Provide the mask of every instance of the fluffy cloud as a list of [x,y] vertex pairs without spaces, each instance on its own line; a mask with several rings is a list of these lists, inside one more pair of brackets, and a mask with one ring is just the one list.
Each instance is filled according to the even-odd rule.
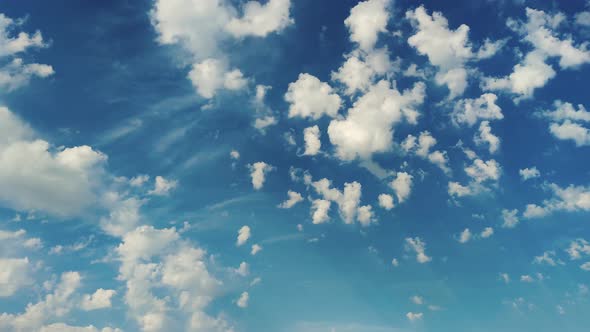
[[547,62],[549,58],[559,58],[559,65],[561,69],[572,69],[590,61],[590,53],[584,44],[576,46],[570,35],[559,36],[556,30],[567,18],[562,13],[550,14],[530,8],[526,8],[527,21],[525,22],[508,19],[508,26],[523,37],[523,40],[534,48],[525,55],[521,62],[515,65],[511,74],[501,78],[485,78],[482,82],[483,89],[504,90],[520,95],[516,100],[531,98],[535,89],[542,87],[557,74]]
[[556,266],[559,262],[560,264],[563,262],[560,262],[555,258],[555,252],[553,251],[546,251],[548,252],[544,252],[541,256],[537,256],[533,258],[533,263],[538,264],[545,264],[551,266]]
[[446,173],[450,173],[450,169],[448,166],[448,158],[446,152],[437,150],[430,152],[431,148],[438,142],[428,131],[423,131],[417,139],[412,135],[408,135],[406,138],[401,144],[402,149],[407,153],[412,153],[420,157],[429,161],[438,167]]
[[336,72],[332,72],[331,79],[339,82],[345,86],[344,94],[348,95],[353,95],[357,92],[366,92],[374,82],[377,77],[385,75],[393,71],[395,66],[390,60],[390,54],[386,47],[379,49],[373,49],[369,52],[365,52],[356,50],[345,56],[346,60]]
[[358,44],[361,49],[367,51],[372,49],[377,41],[379,33],[385,33],[387,24],[389,19],[389,12],[388,8],[392,0],[369,0],[360,2],[350,10],[350,15],[343,21],[350,32],[350,40]]
[[463,230],[459,235],[458,241],[461,243],[466,243],[470,241],[472,237],[472,235],[471,231],[467,228]]
[[249,226],[245,225],[240,228],[238,232],[238,235],[236,243],[237,246],[240,246],[246,243],[246,241],[250,238],[251,234],[251,231]]
[[474,141],[476,145],[482,146],[487,145],[490,153],[492,154],[498,151],[500,145],[500,141],[499,137],[493,134],[490,126],[489,121],[481,121],[479,128],[479,133],[474,137]]
[[550,111],[548,110],[540,112],[540,115],[550,121],[549,129],[552,135],[558,139],[563,140],[571,140],[578,146],[586,146],[590,145],[590,130],[583,124],[590,122],[590,112],[587,111],[583,105],[578,105],[578,110],[570,103],[559,101],[554,102],[554,109]]
[[251,248],[251,255],[255,255],[263,249],[262,246],[261,246],[257,244],[253,244]]
[[338,205],[341,219],[347,224],[352,224],[356,219],[363,226],[367,226],[374,221],[372,208],[370,205],[360,206],[361,194],[362,185],[359,182],[345,183],[343,191],[331,187],[332,183],[329,179],[324,178],[314,182],[309,182],[317,194],[321,195],[323,199],[315,200],[312,203],[312,219],[314,223],[321,223],[329,220],[328,212],[332,201]]
[[15,292],[24,287],[33,283],[31,276],[32,267],[30,265],[28,258],[0,258],[0,297],[5,297],[12,296]]
[[243,16],[240,18],[234,17],[227,23],[226,30],[236,37],[253,36],[264,37],[270,33],[277,32],[282,30],[294,22],[290,15],[290,8],[291,4],[290,0],[270,0],[263,5],[257,1],[249,1],[243,5]]
[[496,104],[497,96],[492,93],[486,93],[475,99],[468,99],[470,98],[463,99],[456,103],[452,114],[451,115],[453,122],[458,125],[466,125],[470,127],[476,124],[480,120],[496,120],[503,119],[502,109]]
[[247,166],[250,170],[250,174],[253,187],[256,190],[260,190],[263,186],[265,179],[267,173],[273,171],[275,168],[272,166],[261,161]]
[[415,321],[422,320],[423,316],[423,313],[421,312],[416,313],[412,312],[408,312],[406,315],[407,319],[413,322]]
[[36,138],[35,132],[6,108],[0,106],[0,200],[4,206],[19,210],[41,210],[57,216],[71,216],[81,214],[85,208],[97,200],[97,193],[104,164],[107,158],[104,154],[94,150],[88,146],[80,146],[62,149],[53,149],[49,142]]
[[425,87],[423,83],[416,83],[413,88],[402,93],[392,88],[388,81],[382,80],[370,88],[368,92],[362,96],[355,102],[345,118],[332,120],[328,128],[328,133],[331,143],[336,147],[336,155],[343,160],[353,160],[357,158],[367,159],[374,153],[390,151],[392,145],[393,127],[405,118],[410,123],[416,123],[418,114],[415,108],[423,102]]
[[519,222],[519,219],[517,215],[518,211],[519,210],[513,209],[514,210],[503,209],[502,212],[502,216],[503,222],[502,227],[507,228],[513,228],[517,226]]
[[379,206],[387,210],[389,210],[393,209],[394,205],[393,198],[391,195],[385,194],[380,194],[378,197]]
[[239,69],[229,70],[223,61],[210,58],[194,64],[191,70],[188,74],[188,78],[190,79],[198,94],[205,98],[213,98],[218,91],[223,88],[235,91],[243,89],[247,85],[247,81]]
[[577,186],[571,185],[564,188],[552,183],[546,186],[549,191],[553,194],[552,198],[544,200],[540,205],[534,204],[528,204],[523,215],[526,218],[536,218],[543,217],[556,211],[566,211],[570,212],[577,211],[590,211],[590,188],[582,186]]
[[425,254],[426,244],[418,237],[413,238],[405,238],[405,251],[412,251],[416,254],[416,258],[417,262],[421,264],[429,262],[433,259]]
[[303,198],[301,194],[297,192],[289,190],[288,191],[288,199],[280,204],[279,204],[278,208],[288,209],[292,207],[303,200]]
[[531,179],[540,177],[540,172],[537,168],[533,166],[534,167],[521,169],[519,170],[519,174],[522,180],[525,181]]
[[310,118],[316,120],[325,115],[332,117],[336,117],[341,104],[341,98],[335,93],[333,93],[332,88],[326,83],[322,82],[316,77],[306,73],[301,73],[295,82],[290,83],[284,98],[290,105],[288,114],[289,118],[297,117],[306,118]]
[[304,136],[305,148],[304,155],[315,155],[319,153],[321,146],[320,136],[320,132],[319,128],[317,125],[310,127],[304,129]]
[[399,203],[403,203],[409,196],[411,192],[413,176],[405,172],[398,172],[395,179],[391,181],[390,186],[394,191]]
[[247,292],[243,292],[240,296],[236,302],[236,305],[241,308],[245,308],[248,306],[249,298],[249,293]]
[[170,191],[176,188],[177,184],[178,184],[176,180],[168,180],[161,176],[157,176],[155,179],[155,184],[154,189],[148,192],[149,194],[154,195],[163,196],[168,195]]
[[86,311],[94,310],[98,309],[109,308],[111,307],[111,298],[116,294],[116,290],[106,289],[99,288],[92,294],[87,294],[83,296],[81,304],[81,308]]
[[481,237],[483,238],[487,238],[491,237],[494,233],[494,229],[491,227],[486,227],[480,234]]
[[312,220],[312,224],[319,224],[327,222],[330,218],[329,217],[329,210],[331,205],[331,201],[322,199],[317,199],[312,202],[311,212]]
[[462,94],[468,85],[468,74],[469,70],[466,66],[467,62],[492,56],[501,46],[501,42],[492,42],[488,40],[478,52],[474,53],[468,38],[469,27],[463,23],[455,31],[449,28],[447,19],[439,11],[429,15],[422,5],[414,10],[406,11],[406,18],[410,20],[416,33],[408,38],[408,44],[416,49],[419,54],[427,56],[431,64],[439,68],[434,80],[439,84],[448,86],[450,93],[449,98],[453,98]]
[[501,172],[501,168],[499,164],[493,159],[486,161],[479,159],[475,159],[472,165],[466,167],[465,171],[475,182],[480,183],[487,181],[496,181],[500,178]]

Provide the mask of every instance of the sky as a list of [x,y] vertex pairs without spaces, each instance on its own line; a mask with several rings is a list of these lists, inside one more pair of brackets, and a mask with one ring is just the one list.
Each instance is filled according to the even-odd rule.
[[0,1],[0,332],[228,331],[285,332],[434,332],[588,331],[590,305],[590,123],[590,1],[481,0],[475,1],[341,0],[166,0],[42,1]]

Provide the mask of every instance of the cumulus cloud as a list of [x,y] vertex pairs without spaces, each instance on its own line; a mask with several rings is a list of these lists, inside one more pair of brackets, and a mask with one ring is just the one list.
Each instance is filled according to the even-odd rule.
[[472,235],[471,231],[467,228],[463,230],[459,235],[458,241],[461,243],[466,243],[470,241],[472,237]]
[[157,176],[155,179],[154,189],[149,191],[148,193],[152,195],[163,196],[168,195],[170,191],[176,188],[177,184],[178,184],[176,180],[168,180],[161,176]]
[[448,159],[446,151],[438,151],[440,150],[431,151],[431,149],[438,141],[427,131],[422,131],[417,140],[414,135],[408,135],[401,144],[402,149],[407,153],[412,153],[434,164],[446,173],[450,173],[450,169],[448,166]]
[[523,215],[526,218],[537,218],[546,216],[557,211],[566,211],[570,212],[579,211],[590,211],[590,188],[582,186],[578,186],[570,185],[564,188],[563,188],[556,184],[552,183],[545,186],[551,192],[553,197],[545,200],[539,204],[528,204]]
[[372,49],[377,41],[379,33],[385,33],[387,24],[389,19],[389,12],[388,8],[392,0],[369,0],[360,2],[350,10],[350,15],[343,21],[350,32],[350,40],[358,44],[361,49],[366,51]]
[[228,22],[226,29],[229,33],[236,37],[253,36],[264,37],[270,33],[281,31],[295,21],[290,16],[290,12],[291,0],[270,0],[263,5],[257,1],[249,1],[243,5],[243,16],[239,18],[235,17]]
[[116,294],[116,290],[106,289],[99,288],[92,294],[85,294],[82,299],[81,306],[82,310],[88,311],[106,308],[110,308],[112,304],[111,303],[111,298]]
[[380,194],[378,197],[379,206],[387,210],[389,210],[393,209],[394,205],[393,198],[391,195],[387,194]]
[[499,120],[504,118],[501,108],[496,104],[497,96],[492,93],[484,93],[478,98],[473,99],[467,98],[460,100],[456,103],[453,111],[451,115],[453,122],[457,125],[466,125],[471,127],[481,120]]
[[416,313],[412,312],[408,312],[406,315],[407,319],[413,322],[415,321],[422,320],[423,316],[423,313],[421,312]]
[[251,231],[249,226],[245,225],[239,229],[236,244],[238,246],[240,246],[246,243],[246,241],[250,238],[251,234]]
[[297,192],[289,190],[288,191],[288,199],[280,204],[279,204],[278,208],[288,209],[292,207],[303,200],[303,198],[301,194]]
[[312,221],[313,224],[321,224],[326,222],[330,219],[329,216],[329,212],[331,204],[331,201],[322,199],[317,199],[312,201],[311,211]]
[[519,174],[522,180],[525,181],[530,179],[537,178],[541,176],[540,171],[534,166],[530,168],[519,169]]
[[581,259],[585,256],[590,256],[590,246],[589,242],[584,239],[580,238],[579,238],[570,242],[570,244],[566,251],[569,256],[571,260],[577,260]]
[[253,244],[251,248],[251,255],[255,255],[261,251],[262,251],[263,247],[257,244]]
[[424,83],[416,83],[413,88],[402,93],[392,88],[388,81],[382,80],[370,88],[367,93],[360,97],[353,105],[344,119],[335,119],[331,121],[328,130],[330,141],[336,148],[336,154],[341,160],[368,159],[375,153],[391,151],[394,126],[404,119],[411,124],[415,123],[419,113],[414,108],[423,102],[425,87]]
[[205,98],[209,99],[214,97],[220,89],[224,88],[228,90],[236,91],[245,88],[247,84],[247,80],[243,76],[240,70],[236,69],[228,69],[226,63],[220,60],[210,58],[194,64],[190,72],[188,73],[188,77],[191,81],[198,94]]
[[465,171],[474,181],[478,183],[482,183],[488,181],[496,181],[500,178],[501,172],[501,168],[499,164],[493,159],[486,161],[479,159],[475,159],[471,165],[465,167]]
[[274,167],[264,162],[260,161],[250,165],[248,167],[250,171],[251,181],[254,189],[259,190],[263,187],[265,180],[266,174],[274,170]]
[[405,172],[398,172],[395,179],[391,181],[390,186],[394,191],[397,197],[398,203],[403,203],[409,196],[411,192],[413,180],[413,176]]
[[558,64],[561,69],[572,69],[586,63],[590,62],[590,53],[584,44],[577,46],[570,35],[559,35],[557,29],[566,19],[565,15],[561,13],[552,14],[526,7],[526,22],[509,19],[507,23],[510,28],[522,36],[523,40],[533,48],[525,55],[521,62],[515,65],[511,74],[500,78],[484,78],[481,88],[493,90],[505,90],[517,95],[516,101],[532,97],[535,90],[542,87],[557,74],[551,65],[546,62],[551,58],[559,58]]
[[416,254],[416,258],[417,262],[423,264],[431,261],[432,259],[431,257],[427,256],[425,252],[426,248],[426,244],[418,237],[413,238],[405,238],[405,250],[414,252]]
[[517,215],[519,210],[515,209],[512,210],[504,209],[502,211],[502,218],[503,222],[502,227],[507,228],[513,228],[517,226],[520,220],[519,219]]
[[243,292],[240,296],[236,302],[236,305],[241,308],[245,308],[248,306],[249,298],[249,293],[247,292]]
[[590,112],[587,111],[583,105],[578,105],[577,111],[571,103],[563,102],[558,100],[554,102],[554,109],[540,112],[540,115],[550,121],[549,129],[551,134],[556,138],[560,140],[570,140],[574,142],[577,147],[590,145],[590,130],[584,125],[590,121]]
[[479,132],[474,138],[475,144],[479,146],[483,146],[487,145],[490,153],[492,154],[497,152],[500,146],[500,141],[499,137],[493,134],[490,126],[489,121],[481,121],[479,128]]
[[387,48],[382,48],[378,49],[373,49],[367,52],[364,51],[354,50],[349,54],[345,55],[346,61],[341,65],[337,71],[331,73],[331,79],[345,85],[344,94],[351,96],[358,92],[366,92],[378,77],[386,76],[395,70],[395,64],[390,61],[390,55]]
[[491,227],[487,227],[481,232],[480,236],[483,238],[487,238],[491,237],[494,233],[494,229]]
[[317,125],[310,127],[304,129],[304,136],[305,148],[304,155],[308,155],[312,156],[318,154],[321,148],[320,133],[319,127]]
[[31,276],[32,272],[32,267],[30,264],[29,259],[25,257],[26,258],[0,258],[0,297],[7,297],[11,296],[19,290],[33,283]]
[[289,84],[288,89],[284,97],[286,101],[290,104],[288,116],[291,118],[295,117],[308,118],[316,120],[325,115],[331,117],[336,117],[341,104],[341,99],[332,89],[327,83],[321,81],[315,76],[305,73],[301,73],[296,81]]

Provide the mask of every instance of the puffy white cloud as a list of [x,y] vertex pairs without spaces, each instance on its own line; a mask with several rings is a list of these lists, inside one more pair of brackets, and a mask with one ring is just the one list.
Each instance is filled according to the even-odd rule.
[[253,244],[251,248],[251,255],[255,255],[259,252],[262,251],[263,247],[258,244]]
[[249,269],[249,265],[245,262],[241,262],[239,266],[235,271],[238,275],[245,277],[249,275],[250,271]]
[[262,188],[265,181],[266,174],[274,170],[274,167],[264,162],[261,161],[247,166],[250,170],[250,174],[253,187],[256,191]]
[[480,183],[487,181],[496,181],[500,178],[501,172],[501,168],[499,164],[493,159],[486,161],[479,159],[475,159],[472,165],[465,167],[465,171],[475,182]]
[[530,283],[534,282],[534,278],[529,275],[521,275],[520,280],[521,282]]
[[96,310],[97,309],[110,308],[112,304],[111,303],[111,298],[116,294],[116,290],[98,288],[93,294],[85,294],[82,299],[81,308],[86,311]]
[[566,250],[571,260],[577,260],[581,259],[585,256],[590,256],[590,243],[582,238],[579,238],[572,241],[571,241],[569,246]]
[[556,122],[567,120],[570,120],[576,122],[590,122],[590,112],[588,112],[582,104],[577,105],[578,109],[576,110],[574,106],[570,103],[558,100],[554,102],[554,110],[546,110],[539,113],[544,117],[550,119]]
[[317,125],[310,127],[304,129],[304,136],[305,148],[304,155],[315,155],[319,153],[321,146],[320,136],[320,132],[319,128]]
[[403,94],[392,88],[388,81],[382,80],[370,88],[367,93],[362,96],[355,102],[345,118],[332,120],[328,128],[328,133],[331,143],[336,147],[336,155],[343,160],[352,160],[357,158],[369,159],[373,153],[390,151],[392,145],[393,127],[405,118],[410,123],[415,123],[419,113],[414,108],[423,102],[425,87],[423,83],[416,83],[412,90],[406,90]]
[[236,305],[241,308],[245,308],[248,306],[249,298],[249,293],[247,292],[243,292],[240,296],[236,302]]
[[590,130],[584,127],[577,123],[571,122],[569,119],[560,124],[556,123],[552,123],[550,126],[550,131],[557,139],[564,140],[572,140],[578,147],[582,146],[586,146],[590,145]]
[[227,23],[226,30],[235,37],[254,36],[263,37],[273,32],[279,32],[294,22],[290,15],[291,0],[270,0],[263,5],[257,1],[249,1],[243,5],[243,16],[240,18],[234,17]]
[[570,103],[559,101],[554,102],[554,110],[550,111],[548,110],[540,112],[540,115],[552,121],[549,127],[550,131],[557,139],[564,140],[572,140],[578,146],[585,146],[590,145],[590,131],[581,124],[590,122],[590,112],[587,111],[583,105],[578,105],[578,110]]
[[559,263],[558,262],[555,257],[556,255],[554,251],[546,251],[548,252],[544,252],[541,256],[537,256],[533,258],[533,263],[538,264],[545,264],[551,266],[555,266]]
[[429,161],[438,167],[446,173],[450,173],[450,169],[448,166],[448,159],[446,151],[430,151],[433,146],[436,145],[437,141],[428,131],[422,131],[417,141],[414,135],[408,135],[401,144],[402,149],[407,153],[412,153],[420,157]]
[[491,227],[487,227],[481,232],[480,236],[483,238],[487,238],[491,237],[494,233],[494,229]]
[[579,25],[589,27],[590,25],[590,11],[581,11],[583,12],[576,13],[575,16],[575,23]]
[[543,217],[556,211],[566,211],[570,212],[577,211],[590,211],[590,188],[582,186],[577,186],[571,185],[564,188],[552,183],[547,185],[548,190],[553,194],[552,198],[544,200],[541,205],[533,204],[528,204],[523,215],[526,218],[534,218]]
[[585,271],[590,271],[590,261],[585,263],[584,263],[580,265],[580,268]]
[[231,150],[230,153],[230,155],[231,159],[238,160],[240,158],[240,154],[239,151],[235,150]]
[[395,65],[390,60],[390,55],[387,48],[381,48],[365,52],[356,50],[345,56],[346,60],[336,72],[332,72],[331,79],[344,84],[345,88],[344,94],[348,95],[352,95],[358,92],[366,92],[374,82],[377,77],[385,75],[395,70]]
[[19,119],[5,107],[0,107],[0,188],[0,201],[4,206],[19,210],[41,210],[57,216],[71,216],[81,214],[85,208],[97,200],[97,193],[104,163],[108,157],[88,146],[83,146],[54,150],[47,141],[37,139],[34,131]]
[[20,289],[25,287],[33,283],[31,276],[32,267],[30,265],[28,258],[0,258],[0,297],[6,297],[11,296]]
[[406,315],[407,319],[413,322],[415,321],[422,320],[423,316],[423,313],[421,312],[416,313],[412,312],[408,312]]
[[134,177],[129,180],[129,184],[133,187],[142,187],[150,178],[149,176],[144,174],[145,175],[139,175]]
[[467,228],[460,233],[458,240],[461,243],[466,243],[471,240],[472,236],[472,235],[471,231]]
[[361,49],[366,50],[372,49],[377,41],[379,33],[385,33],[387,24],[389,19],[389,12],[388,8],[391,3],[391,0],[369,0],[360,2],[350,10],[350,15],[346,18],[344,22],[350,32],[350,40],[358,44]]
[[309,118],[316,120],[325,115],[332,117],[336,117],[341,104],[341,99],[332,89],[327,83],[321,81],[315,76],[305,73],[301,73],[296,81],[289,84],[288,89],[284,97],[286,101],[290,104],[288,116],[291,118],[296,117]]
[[176,188],[177,184],[178,184],[176,180],[168,180],[161,176],[156,176],[154,189],[149,191],[148,193],[152,195],[164,196],[169,194],[169,192],[175,188]]
[[194,64],[191,70],[188,74],[188,78],[190,79],[198,94],[205,98],[209,99],[214,97],[218,90],[223,88],[234,91],[243,89],[247,85],[247,81],[239,69],[229,70],[223,61],[210,58]]
[[238,234],[236,245],[239,246],[243,245],[249,239],[251,235],[251,231],[249,226],[245,225],[239,229]]
[[500,273],[499,278],[500,276],[500,280],[502,280],[505,284],[506,282],[506,284],[510,282],[510,276],[506,273]]
[[301,194],[297,192],[289,190],[288,191],[288,199],[280,204],[279,205],[278,207],[281,208],[288,209],[292,207],[303,200],[303,198]]
[[412,296],[410,299],[414,304],[418,305],[422,305],[424,302],[423,298],[421,296],[415,295],[416,296]]
[[322,199],[317,199],[312,201],[312,205],[311,209],[312,213],[312,224],[319,224],[327,222],[330,218],[328,213],[331,205],[331,201]]
[[425,254],[426,244],[418,237],[413,238],[405,238],[405,251],[412,251],[416,254],[416,258],[417,262],[421,264],[429,262],[433,259]]
[[492,93],[484,93],[479,98],[473,99],[466,98],[461,100],[456,103],[452,114],[451,115],[453,122],[458,125],[467,125],[471,127],[476,124],[480,120],[496,120],[503,119],[502,109],[496,104],[497,96]]
[[108,192],[104,194],[103,201],[109,212],[108,216],[105,216],[100,219],[100,224],[103,230],[108,234],[115,236],[122,236],[128,232],[136,228],[141,218],[139,210],[145,201],[134,197],[124,197],[120,194],[116,192]]
[[502,227],[507,228],[513,228],[517,226],[519,222],[519,219],[517,215],[518,211],[517,209],[510,210],[506,209],[502,209],[502,216],[503,222]]
[[0,68],[0,88],[10,91],[12,91],[28,84],[32,77],[46,78],[54,74],[54,71],[52,67],[48,65],[35,63],[27,64],[20,58],[15,58],[9,63]]
[[393,198],[391,195],[387,194],[380,194],[378,197],[379,206],[387,210],[389,210],[393,209],[394,205]]
[[399,266],[399,261],[395,258],[393,258],[391,262],[392,266],[397,267]]
[[25,32],[19,32],[16,36],[12,36],[11,32],[22,25],[23,21],[19,20],[15,21],[0,12],[0,57],[8,56],[24,52],[30,48],[41,48],[47,46],[43,40],[41,32],[37,31],[32,35]]
[[396,195],[397,199],[399,203],[403,203],[409,196],[411,192],[413,176],[405,172],[398,172],[395,179],[391,181],[390,186],[394,191]]
[[460,197],[473,195],[477,193],[477,189],[472,186],[465,186],[457,182],[451,181],[448,184],[448,192],[450,196]]
[[557,74],[547,62],[548,58],[559,57],[559,66],[563,69],[569,69],[577,67],[582,64],[590,62],[590,53],[584,44],[576,46],[570,35],[560,36],[555,30],[567,19],[562,13],[550,14],[530,8],[526,8],[527,21],[525,22],[508,19],[508,26],[522,36],[524,40],[534,48],[525,55],[522,61],[514,66],[512,73],[505,77],[499,78],[485,78],[482,82],[482,88],[496,90],[506,90],[518,95],[517,101],[521,99],[531,98],[535,89],[542,87]]
[[525,181],[531,179],[540,177],[540,171],[534,166],[530,168],[519,169],[519,174],[522,180]]
[[487,145],[490,153],[494,153],[498,151],[500,145],[500,141],[499,137],[493,134],[489,125],[489,121],[481,121],[479,128],[479,133],[474,137],[474,141],[476,145]]
[[376,221],[374,214],[372,210],[372,206],[368,205],[364,205],[366,206],[362,206],[358,207],[357,212],[357,218],[359,222],[362,226],[368,226]]
[[469,27],[463,23],[455,30],[450,29],[446,18],[439,11],[429,15],[422,5],[414,10],[406,11],[406,18],[410,20],[416,33],[408,38],[408,44],[416,49],[419,54],[427,56],[431,64],[439,68],[435,78],[436,83],[440,85],[446,84],[450,91],[449,98],[453,98],[462,94],[468,85],[468,69],[465,64],[470,61],[490,57],[499,49],[502,43],[487,40],[483,46],[477,53],[473,52],[468,36]]

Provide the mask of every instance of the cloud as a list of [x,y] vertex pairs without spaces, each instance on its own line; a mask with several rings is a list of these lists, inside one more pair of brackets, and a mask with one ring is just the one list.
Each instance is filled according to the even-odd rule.
[[519,219],[517,215],[519,210],[515,209],[512,210],[504,209],[502,211],[502,216],[503,222],[502,227],[505,228],[513,228],[517,226],[520,220]]
[[344,23],[350,32],[350,40],[358,44],[361,49],[367,51],[372,49],[377,41],[379,33],[383,33],[387,32],[386,28],[389,18],[389,12],[388,8],[391,4],[391,0],[369,0],[360,2],[350,10],[350,15],[345,19]]
[[410,298],[411,302],[412,302],[417,305],[422,305],[424,302],[423,298],[421,296],[415,295]]
[[539,113],[540,116],[549,120],[550,122],[549,128],[552,135],[558,139],[563,140],[573,140],[577,147],[590,145],[590,131],[583,124],[590,122],[590,112],[588,112],[582,104],[578,105],[577,111],[571,103],[563,102],[558,100],[553,103],[554,110],[545,110]]
[[327,222],[330,219],[328,215],[331,204],[332,203],[328,200],[321,199],[317,199],[312,201],[311,211],[312,217],[312,224],[319,224]]
[[459,236],[458,241],[461,243],[466,243],[470,241],[472,237],[472,235],[471,231],[467,228],[461,232]]
[[312,204],[312,220],[316,223],[321,223],[329,220],[328,212],[330,207],[330,202],[335,202],[338,206],[341,219],[347,224],[352,224],[356,219],[363,226],[367,226],[375,221],[373,217],[372,207],[368,205],[366,206],[360,206],[361,193],[362,187],[359,182],[345,183],[343,191],[331,187],[332,183],[329,179],[324,178],[314,182],[309,182],[317,193],[324,198],[320,200],[314,200]]
[[249,226],[245,225],[240,228],[238,232],[238,236],[237,238],[236,245],[239,246],[243,245],[249,239],[251,235],[251,231]]
[[335,119],[331,121],[328,130],[330,141],[336,148],[336,156],[342,160],[369,159],[374,153],[390,151],[392,146],[393,127],[404,119],[415,125],[418,114],[415,108],[423,102],[425,90],[425,85],[421,83],[416,83],[413,88],[402,93],[392,88],[388,81],[383,80],[370,87],[367,93],[360,97],[353,105],[344,119]]
[[398,203],[403,203],[409,196],[411,192],[413,176],[405,172],[398,172],[395,179],[391,181],[389,185],[394,191],[397,197]]
[[254,189],[259,190],[262,188],[265,181],[265,177],[267,173],[273,171],[275,168],[272,166],[261,161],[247,166],[250,170],[251,181]]
[[317,125],[310,127],[304,129],[304,134],[305,148],[304,155],[308,155],[312,156],[318,154],[321,148],[320,133],[319,127]]
[[570,242],[570,244],[566,251],[569,256],[571,260],[577,260],[581,259],[586,256],[590,256],[590,243],[582,238],[578,238]]
[[494,233],[494,229],[491,227],[487,227],[481,232],[480,236],[483,238],[487,238],[491,237]]
[[188,78],[190,79],[198,94],[207,99],[213,98],[220,89],[224,88],[228,90],[235,91],[240,90],[246,87],[247,82],[240,70],[236,69],[231,70],[227,68],[227,64],[220,60],[210,58],[194,64],[191,70],[188,74]]
[[429,131],[422,131],[416,141],[416,136],[408,135],[401,144],[402,149],[407,153],[411,153],[431,162],[432,163],[437,166],[447,174],[451,173],[448,164],[448,159],[446,151],[441,151],[437,150],[430,152],[431,148],[438,142],[430,133]]
[[416,258],[417,262],[421,264],[429,262],[433,259],[425,254],[426,244],[418,237],[413,238],[405,238],[405,251],[412,251],[416,254]]
[[316,120],[325,115],[331,117],[336,117],[341,104],[341,98],[335,93],[333,93],[332,88],[326,83],[322,82],[315,76],[305,73],[300,73],[296,82],[289,83],[288,89],[284,97],[286,101],[290,104],[288,114],[289,118],[298,117]]
[[496,181],[500,178],[501,172],[501,168],[499,164],[493,159],[486,161],[479,159],[475,159],[472,165],[465,167],[465,171],[475,182],[480,183],[488,181]]
[[288,209],[292,207],[303,200],[303,198],[301,194],[297,192],[289,190],[288,191],[288,199],[280,204],[279,204],[278,208]]
[[554,183],[550,183],[545,187],[553,194],[552,198],[544,200],[540,205],[534,204],[528,204],[523,215],[526,218],[536,218],[543,217],[557,211],[566,211],[570,212],[579,211],[590,211],[590,189],[586,187],[570,185],[567,187],[563,188]]
[[394,205],[393,198],[391,195],[387,194],[380,194],[378,197],[379,206],[387,210],[389,210],[393,209]]
[[525,181],[531,179],[540,177],[540,171],[534,166],[530,168],[519,169],[519,174],[522,180]]
[[20,289],[32,284],[33,282],[31,277],[32,267],[30,266],[29,259],[25,257],[26,258],[0,258],[0,297],[8,297],[13,295]]
[[85,294],[82,299],[81,307],[84,311],[88,311],[106,308],[110,308],[112,304],[111,303],[111,298],[116,294],[116,290],[106,289],[99,288],[92,294]]
[[253,244],[251,248],[251,255],[255,255],[261,251],[262,251],[263,247],[257,244]]
[[463,23],[455,30],[450,29],[446,18],[439,11],[429,15],[424,7],[420,6],[414,10],[406,11],[406,17],[414,27],[415,33],[408,38],[408,44],[417,50],[419,54],[427,56],[431,64],[439,68],[434,80],[439,85],[446,85],[450,91],[449,99],[462,95],[468,84],[469,67],[468,69],[467,62],[490,57],[496,53],[501,46],[503,42],[492,42],[487,40],[480,50],[474,54],[468,37],[469,27]]
[[423,316],[423,313],[421,312],[416,313],[412,312],[408,312],[406,315],[407,319],[413,322],[415,321],[422,320]]
[[177,187],[178,182],[175,180],[168,180],[161,176],[156,176],[154,189],[149,191],[148,194],[153,195],[161,196],[165,196],[169,194],[169,192]]
[[480,120],[499,120],[504,118],[501,108],[496,104],[497,96],[492,93],[484,93],[479,98],[473,99],[467,98],[459,100],[456,104],[451,115],[453,122],[457,125],[466,125],[470,127],[474,125]]
[[556,259],[556,255],[554,251],[546,251],[540,256],[538,256],[534,257],[533,263],[536,264],[544,264],[550,266],[555,266],[558,264],[559,260]]
[[245,308],[248,306],[249,298],[249,293],[247,292],[243,292],[240,296],[236,302],[236,305],[241,308]]
[[550,14],[526,7],[527,22],[509,19],[507,23],[509,27],[520,35],[532,48],[519,63],[514,66],[512,73],[507,76],[499,78],[484,78],[481,85],[484,89],[508,91],[517,95],[516,101],[533,97],[534,90],[542,87],[557,74],[547,62],[549,58],[559,58],[559,65],[561,69],[572,69],[590,61],[590,53],[584,44],[576,46],[570,35],[560,36],[555,30],[567,19],[563,13]]
[[339,82],[345,86],[344,94],[351,96],[357,92],[361,92],[365,93],[371,86],[377,77],[389,74],[396,69],[395,64],[390,61],[390,55],[387,48],[373,49],[369,51],[364,51],[354,50],[349,54],[345,55],[346,60],[337,71],[331,73],[331,80]]
[[226,30],[235,37],[253,36],[264,37],[270,33],[275,32],[279,32],[295,22],[290,16],[290,8],[291,4],[290,0],[270,0],[263,5],[257,1],[249,1],[243,5],[243,16],[240,18],[235,17],[230,20],[226,26]]
[[474,141],[476,145],[480,146],[487,145],[490,153],[492,154],[497,152],[500,146],[500,141],[499,137],[493,134],[490,126],[488,121],[481,121],[479,128],[479,134],[474,137]]

